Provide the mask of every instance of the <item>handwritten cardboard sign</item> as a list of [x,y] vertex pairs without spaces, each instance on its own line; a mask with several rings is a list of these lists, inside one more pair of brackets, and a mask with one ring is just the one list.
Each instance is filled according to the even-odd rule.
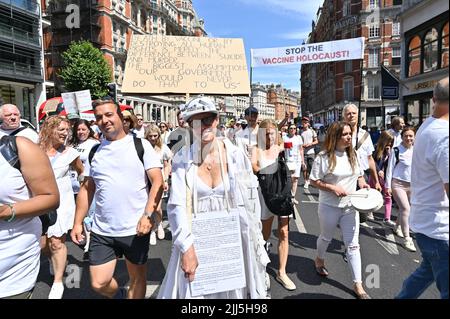
[[128,53],[122,90],[123,93],[159,94],[166,93],[182,94],[189,93],[244,95],[250,95],[250,89],[243,39],[169,36],[153,35],[134,35]]

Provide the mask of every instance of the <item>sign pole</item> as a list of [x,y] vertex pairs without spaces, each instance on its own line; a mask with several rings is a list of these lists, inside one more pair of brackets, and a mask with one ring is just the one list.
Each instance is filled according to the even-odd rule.
[[358,145],[358,140],[359,128],[361,124],[361,106],[362,94],[363,76],[363,63],[364,59],[361,59],[360,62],[360,88],[359,93],[358,112],[358,119],[356,135],[356,145]]

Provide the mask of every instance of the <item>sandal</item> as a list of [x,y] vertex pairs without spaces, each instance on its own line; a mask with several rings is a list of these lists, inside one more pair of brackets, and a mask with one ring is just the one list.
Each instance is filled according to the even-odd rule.
[[329,275],[328,270],[324,267],[326,266],[316,266],[315,268],[318,275],[325,277]]
[[361,294],[359,294],[355,292],[354,293],[357,299],[373,299],[369,296],[371,295],[369,295],[365,292]]

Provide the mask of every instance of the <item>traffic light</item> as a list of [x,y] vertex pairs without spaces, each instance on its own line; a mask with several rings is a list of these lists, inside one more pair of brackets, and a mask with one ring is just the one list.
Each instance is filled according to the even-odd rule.
[[158,123],[161,122],[161,110],[159,107],[157,110],[157,121]]
[[157,116],[156,109],[157,108],[152,108],[152,120],[156,121]]
[[117,101],[117,85],[114,83],[110,83],[107,85],[108,91],[108,96],[110,96],[116,103]]

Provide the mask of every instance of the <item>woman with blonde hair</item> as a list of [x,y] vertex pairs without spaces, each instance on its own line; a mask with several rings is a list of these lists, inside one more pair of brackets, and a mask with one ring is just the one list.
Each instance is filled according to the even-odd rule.
[[[164,193],[163,197],[167,197],[167,193],[169,188],[168,184],[168,180],[171,170],[171,162],[172,154],[169,148],[163,143],[160,130],[157,125],[151,124],[145,128],[144,138],[148,140],[151,144],[158,155],[163,166],[163,172],[162,170],[164,184],[163,185],[164,189]],[[165,235],[164,230],[162,224],[162,217],[161,200],[158,205],[157,209],[156,232],[154,228],[150,234],[150,245],[156,245],[156,237],[161,240],[164,239]]]
[[333,238],[334,233],[338,225],[341,231],[346,250],[346,255],[352,276],[354,293],[358,299],[371,299],[365,291],[362,284],[361,259],[359,241],[359,214],[351,205],[349,195],[356,190],[356,183],[361,188],[371,188],[366,183],[355,152],[352,146],[352,130],[348,124],[335,122],[328,129],[323,149],[317,156],[313,165],[310,178],[312,185],[319,189],[319,203],[318,212],[320,228],[320,234],[317,240],[317,256],[315,260],[315,270],[319,276],[328,276],[328,271],[325,267],[324,257],[329,244]]
[[[278,236],[279,240],[278,244],[279,266],[276,278],[287,290],[295,290],[296,286],[286,274],[286,268],[288,256],[289,244],[288,234],[289,234],[289,216],[283,216],[274,212],[270,211],[265,202],[262,194],[259,188],[259,197],[261,204],[261,214],[263,238],[266,242],[270,237],[274,215],[278,215]],[[266,119],[261,122],[259,126],[257,138],[257,145],[253,148],[251,161],[253,170],[256,175],[263,169],[277,162],[280,155],[284,150],[281,144],[281,137],[278,132],[278,125],[274,120]]]
[[73,227],[75,212],[75,203],[70,176],[70,168],[73,168],[80,176],[83,172],[83,165],[80,159],[80,154],[75,149],[65,146],[67,138],[69,134],[70,124],[66,118],[59,116],[51,116],[46,119],[41,128],[39,136],[39,146],[48,155],[55,176],[60,196],[60,205],[57,211],[57,218],[56,223],[48,227],[46,234],[46,240],[44,249],[48,247],[51,259],[50,263],[53,267],[54,277],[54,281],[48,299],[61,299],[64,291],[64,287],[62,281],[65,269],[67,257],[67,248],[65,244],[66,236],[67,232]]
[[[378,140],[376,148],[374,152],[373,156],[375,163],[378,176],[379,182],[382,188],[382,192],[384,199],[384,205],[385,209],[384,218],[384,224],[392,227],[396,225],[391,220],[392,198],[390,193],[386,190],[385,181],[386,171],[388,164],[390,154],[394,141],[394,136],[388,131],[383,131],[380,136]],[[370,175],[369,178],[369,185],[374,189],[376,183]]]

